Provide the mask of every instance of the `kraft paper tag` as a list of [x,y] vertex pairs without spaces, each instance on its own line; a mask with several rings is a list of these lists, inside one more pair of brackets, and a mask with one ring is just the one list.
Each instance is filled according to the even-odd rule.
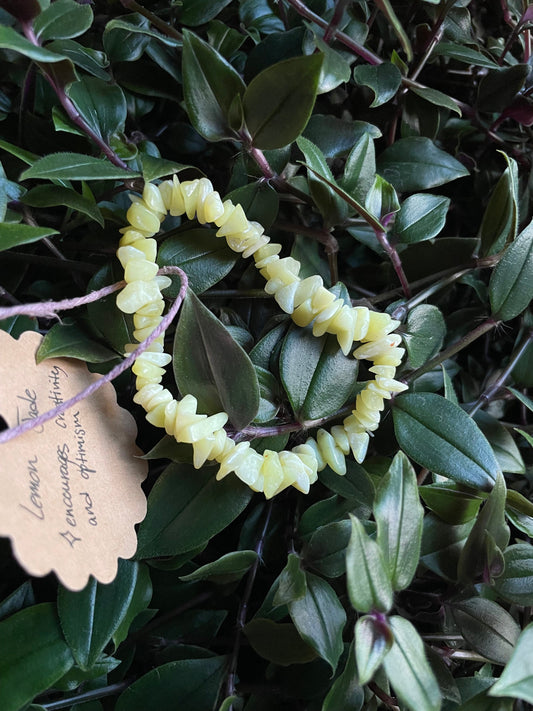
[[[147,463],[137,457],[141,454],[135,444],[137,429],[133,417],[117,404],[115,391],[110,382],[84,400],[40,426],[0,445],[0,534],[11,538],[15,557],[30,575],[42,576],[54,571],[62,583],[71,590],[82,590],[91,574],[102,583],[111,582],[116,575],[119,557],[128,559],[135,553],[137,542],[134,526],[146,515],[146,499],[140,485],[147,475]],[[35,355],[42,337],[34,332],[24,332],[18,340],[0,330],[0,413],[10,427],[35,418],[79,393],[99,377],[89,372],[84,362],[66,358],[48,359],[36,366]]]

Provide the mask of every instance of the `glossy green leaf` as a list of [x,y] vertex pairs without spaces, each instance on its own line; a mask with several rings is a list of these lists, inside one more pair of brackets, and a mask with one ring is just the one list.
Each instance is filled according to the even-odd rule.
[[214,707],[223,681],[227,663],[225,657],[217,656],[204,659],[189,659],[167,663],[148,672],[125,690],[118,699],[115,707],[116,711],[144,711],[148,708],[156,708],[160,711],[174,711],[178,706],[189,711],[205,711]]
[[525,473],[525,465],[521,455],[520,451],[508,429],[495,418],[483,411],[478,411],[474,416],[475,421],[489,442],[494,452],[497,461],[502,471],[508,473],[514,473],[521,474]]
[[510,697],[520,699],[533,704],[533,622],[525,628],[520,635],[510,658],[500,677],[489,691],[490,696],[499,697]]
[[313,336],[311,328],[297,328],[293,326],[285,337],[281,351],[279,364],[281,380],[295,414],[301,420],[313,420],[333,414],[344,404],[352,392],[357,379],[358,365],[354,358],[347,358],[340,349],[337,340],[334,336],[326,335],[317,338]]
[[204,565],[188,575],[181,576],[180,580],[188,582],[203,580],[208,580],[215,583],[224,584],[240,580],[246,574],[257,558],[257,552],[250,550],[243,550],[225,554],[215,561]]
[[381,131],[375,126],[364,121],[349,121],[340,119],[333,115],[326,115],[314,113],[311,117],[304,131],[303,135],[319,147],[327,159],[345,155],[355,148],[358,142],[366,135],[373,139],[381,137]]
[[363,203],[368,192],[374,183],[376,167],[375,155],[374,138],[371,134],[365,133],[355,144],[349,154],[346,161],[343,178],[340,182],[341,187],[354,197],[357,201]]
[[248,219],[258,222],[267,230],[271,227],[278,214],[279,206],[279,197],[273,188],[266,182],[258,181],[234,190],[226,196],[226,199],[231,199],[234,204],[240,204],[245,212]]
[[322,470],[319,474],[320,481],[324,484],[332,491],[347,499],[352,500],[362,507],[368,510],[368,515],[370,515],[375,497],[375,488],[372,479],[364,468],[349,457],[346,461],[347,471],[345,475],[340,477],[328,468]]
[[109,584],[100,584],[92,576],[84,589],[78,592],[73,592],[61,586],[58,595],[58,612],[63,632],[78,665],[84,672],[93,666],[124,618],[131,602],[138,574],[138,563],[119,559],[117,577]]
[[409,312],[403,339],[406,346],[409,358],[409,365],[413,368],[419,368],[440,351],[446,334],[446,325],[443,315],[439,308],[431,304],[420,304]]
[[38,363],[48,358],[68,357],[92,363],[98,363],[107,362],[117,358],[119,354],[93,339],[76,323],[70,322],[56,323],[45,335],[36,353],[36,362]]
[[395,219],[394,229],[400,243],[409,244],[434,238],[439,234],[445,225],[446,217],[450,204],[450,199],[442,196],[426,194],[416,194],[407,198],[403,203]]
[[438,148],[430,139],[423,137],[407,137],[397,141],[385,150],[377,160],[377,171],[399,191],[404,192],[413,192],[438,186],[468,175],[468,170],[458,161],[450,155]]
[[354,80],[357,84],[369,87],[374,92],[374,99],[370,106],[372,108],[382,105],[394,97],[401,84],[402,75],[397,67],[393,64],[385,62],[378,65],[361,64],[356,66],[353,73]]
[[508,106],[514,97],[523,87],[530,70],[528,64],[515,64],[512,66],[504,67],[494,70],[490,70],[484,75],[479,84],[478,91],[478,107],[481,111],[496,112],[501,112]]
[[152,598],[153,590],[148,566],[143,563],[137,563],[137,575],[129,604],[126,611],[112,635],[115,651],[123,641],[127,639],[132,623],[145,612]]
[[[133,335],[134,329],[133,317],[122,312],[116,305],[117,292],[86,305],[91,325],[99,332],[106,343],[119,354],[124,352],[125,344],[136,342]],[[123,270],[117,260],[103,267],[92,277],[87,286],[87,292],[95,291],[119,281],[123,278]]]
[[104,221],[101,213],[92,194],[88,195],[81,195],[73,189],[58,185],[38,185],[27,192],[21,199],[25,204],[34,207],[66,206],[86,215],[103,227]]
[[261,149],[271,149],[280,148],[293,142],[304,130],[314,105],[322,61],[322,54],[290,58],[266,68],[252,79],[243,97],[243,106],[246,125],[251,135],[254,147]]
[[506,601],[522,606],[533,606],[533,546],[528,543],[520,543],[509,546],[504,552],[505,569],[501,576],[496,579],[494,586],[498,594]]
[[489,284],[489,294],[492,311],[495,317],[500,320],[507,321],[519,315],[529,304],[533,296],[533,220],[526,227],[506,250],[501,260],[493,271]]
[[500,251],[508,243],[513,241],[517,235],[519,213],[518,200],[518,167],[515,160],[503,154],[507,162],[507,168],[501,176],[491,193],[487,206],[485,210],[480,228],[481,250],[483,255],[491,255]]
[[306,573],[306,594],[302,597],[291,601],[288,605],[290,616],[301,637],[314,649],[321,658],[328,662],[334,673],[343,650],[342,634],[346,621],[346,614],[333,588],[321,578],[310,573]]
[[31,225],[4,222],[0,224],[0,252],[26,244],[32,243],[59,233],[57,230],[43,227],[39,227]]
[[394,639],[393,645],[384,660],[384,669],[397,697],[412,711],[438,711],[441,706],[441,695],[437,682],[425,656],[423,643],[417,631],[408,620],[398,616],[394,616],[390,618],[390,626]]
[[348,657],[343,671],[335,681],[324,700],[321,711],[349,711],[361,711],[364,701],[364,692],[358,680],[356,659],[355,658],[354,645],[350,644]]
[[147,516],[139,527],[137,558],[147,558],[173,555],[191,550],[198,547],[227,526],[244,510],[252,495],[252,491],[233,476],[229,476],[219,482],[215,480],[215,470],[207,468],[197,471],[191,466],[180,464],[171,464],[157,480],[149,495]]
[[[231,422],[237,429],[241,429],[252,421],[259,409],[259,387],[255,370],[250,358],[222,324],[198,299],[190,290],[181,308],[181,313],[174,340],[173,365],[176,381],[182,394],[192,393],[198,400],[198,412],[205,414],[212,414],[222,411],[227,413]],[[235,381],[235,373],[239,373],[239,379]]]
[[347,520],[333,522],[320,527],[313,532],[304,550],[304,557],[307,565],[326,577],[334,578],[343,575],[346,570],[346,550],[351,536],[351,523]]
[[73,0],[56,0],[51,5],[37,16],[33,23],[33,28],[41,43],[53,39],[69,39],[81,35],[91,26],[93,18],[93,13],[90,5],[81,5]]
[[492,487],[500,470],[491,448],[475,423],[461,408],[439,395],[432,393],[411,393],[398,396],[394,402],[393,412],[395,432],[400,446],[411,459],[430,470],[464,484],[486,490]]
[[376,5],[384,15],[400,43],[402,48],[406,55],[406,58],[409,63],[413,58],[413,52],[409,38],[389,0],[376,0]]
[[287,564],[281,572],[277,579],[277,589],[272,602],[277,606],[286,605],[296,600],[302,599],[306,595],[307,589],[307,581],[305,572],[301,569],[301,562],[299,556],[293,553],[289,553],[287,560]]
[[346,555],[347,589],[352,605],[358,612],[365,613],[375,610],[386,612],[392,607],[393,593],[390,577],[379,545],[367,535],[360,520],[351,514],[352,531]]
[[[215,285],[229,273],[239,258],[227,245],[225,240],[216,237],[216,230],[205,228],[196,228],[170,236],[161,244],[158,254],[158,262],[160,266],[170,265],[179,267],[185,271],[189,280],[189,286],[197,295]],[[175,277],[172,284],[165,292],[166,297],[174,298],[178,295],[181,285],[179,278]]]
[[421,562],[429,569],[444,579],[452,581],[457,581],[457,569],[461,551],[474,524],[473,519],[462,524],[451,525],[442,521],[431,513],[424,517],[424,525],[421,550]]
[[25,609],[0,622],[0,677],[2,681],[2,711],[19,711],[37,695],[50,687],[72,667],[74,662],[71,652],[63,637],[53,603],[43,603]]
[[458,569],[459,579],[465,582],[476,581],[479,576],[486,582],[490,582],[494,578],[499,577],[503,571],[503,552],[509,542],[510,532],[505,520],[506,490],[505,481],[502,474],[499,474],[492,491],[483,506],[477,518],[461,553]]
[[392,185],[385,180],[380,175],[376,175],[373,184],[367,194],[365,200],[365,207],[369,213],[381,221],[385,223],[400,209],[397,193]]
[[127,115],[126,99],[121,88],[115,84],[110,84],[95,77],[85,77],[71,85],[68,90],[68,95],[81,115],[94,132],[101,137],[104,141],[108,142],[114,133],[123,131]]
[[414,94],[433,104],[453,112],[461,116],[462,114],[461,110],[455,100],[451,98],[442,92],[430,87],[410,86],[409,88]]
[[0,25],[0,49],[5,49],[17,52],[37,62],[52,63],[64,61],[65,57],[63,55],[52,52],[42,47],[37,46],[26,39],[11,27]]
[[393,636],[386,620],[370,615],[358,618],[355,628],[355,651],[359,682],[363,686],[370,681],[383,662],[384,658],[390,650],[393,642]]
[[472,648],[490,660],[504,664],[508,662],[520,634],[520,628],[511,615],[502,607],[491,600],[476,597],[454,603],[452,607],[452,614],[461,634]]
[[216,50],[191,32],[185,31],[183,45],[183,74],[184,96],[188,114],[195,129],[205,138],[210,141],[217,141],[226,138],[235,138],[235,133],[229,123],[230,108],[235,96],[244,94],[245,86],[239,74]]
[[448,523],[454,525],[462,524],[472,520],[477,514],[483,500],[481,496],[471,491],[464,489],[452,482],[443,482],[420,487],[419,492],[422,499],[428,508],[436,514],[439,518]]
[[295,664],[304,664],[316,658],[317,653],[313,647],[300,636],[295,626],[290,623],[278,623],[266,618],[254,617],[244,628],[244,633],[253,650],[261,657],[280,666],[287,666]]
[[80,43],[70,39],[58,40],[48,43],[47,48],[67,58],[74,64],[92,75],[104,80],[109,80],[109,75],[104,69],[109,66],[109,61],[104,52],[96,50],[90,47],[85,47]]
[[497,68],[496,62],[482,53],[469,46],[453,42],[439,42],[433,49],[432,56],[439,56],[448,57],[457,61],[471,65],[491,69]]
[[180,19],[181,23],[187,26],[196,26],[206,23],[215,17],[229,4],[231,0],[184,0],[180,9]]
[[403,452],[399,452],[395,457],[386,475],[381,481],[377,491],[374,507],[374,515],[377,526],[377,539],[391,582],[393,590],[402,590],[408,586],[415,574],[419,559],[424,512],[419,500],[417,481],[413,467]]
[[108,161],[77,153],[53,153],[39,159],[29,168],[22,173],[20,180],[34,179],[38,178],[54,180],[112,180],[129,179],[140,176],[139,172],[126,170],[115,166]]

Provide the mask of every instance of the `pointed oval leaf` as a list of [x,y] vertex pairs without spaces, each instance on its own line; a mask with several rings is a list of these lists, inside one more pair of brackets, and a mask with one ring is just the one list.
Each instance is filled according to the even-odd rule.
[[148,508],[147,515],[139,528],[137,558],[148,558],[175,555],[197,548],[222,530],[240,514],[251,499],[252,491],[235,477],[229,476],[217,483],[213,469],[207,468],[196,470],[191,466],[182,464],[171,464],[157,480],[148,497]]
[[500,677],[490,690],[488,695],[498,697],[510,697],[524,700],[533,705],[533,623],[530,623],[522,632],[515,646],[513,653]]
[[268,67],[252,79],[243,97],[243,106],[246,125],[251,135],[254,147],[261,149],[271,149],[280,148],[293,142],[304,130],[314,105],[323,58],[320,53],[307,56],[293,57]]
[[0,223],[0,252],[26,244],[29,244],[58,233],[58,231],[53,229],[24,224],[10,223]]
[[262,658],[281,666],[288,666],[294,664],[304,664],[316,658],[318,654],[313,647],[302,638],[293,624],[289,623],[278,623],[270,619],[255,617],[244,628],[244,633],[254,651]]
[[39,693],[49,688],[73,666],[74,662],[71,652],[63,637],[55,609],[51,603],[44,603],[23,609],[0,623],[0,675],[2,687],[2,711],[19,711]]
[[519,187],[518,180],[518,167],[516,161],[504,154],[508,166],[498,181],[491,194],[484,213],[480,229],[481,247],[482,256],[496,254],[508,243],[512,242],[516,237],[518,225],[518,191]]
[[153,669],[136,681],[121,694],[115,706],[115,711],[146,711],[149,707],[160,711],[175,711],[178,707],[190,711],[203,711],[214,708],[226,669],[226,657],[218,656],[201,659],[188,659],[168,663]]
[[102,227],[104,226],[104,220],[93,196],[89,191],[88,196],[80,194],[73,189],[58,185],[38,185],[27,192],[21,199],[22,203],[35,207],[66,206],[84,214],[88,216]]
[[423,643],[417,631],[407,619],[394,615],[390,620],[390,625],[394,639],[393,645],[384,660],[384,668],[388,678],[394,689],[396,696],[412,711],[438,711],[441,706],[441,696],[438,684],[425,655]]
[[403,452],[399,452],[395,457],[387,473],[380,483],[376,496],[374,507],[374,515],[377,525],[377,542],[382,552],[385,564],[387,566],[393,590],[401,590],[407,587],[413,578],[419,561],[424,511],[419,499],[417,480],[413,467]]
[[126,98],[121,88],[116,84],[111,84],[95,77],[85,77],[71,85],[68,89],[68,95],[85,121],[104,141],[108,142],[113,134],[124,130],[127,113]]
[[489,295],[492,311],[495,317],[500,320],[507,321],[517,316],[528,307],[533,297],[533,221],[531,221],[510,246],[506,250],[502,258],[492,273],[489,285]]
[[82,154],[68,152],[50,154],[39,159],[29,168],[24,171],[19,179],[23,180],[37,178],[65,180],[112,180],[129,179],[140,176],[139,172],[126,170],[118,167],[106,160],[96,158]]
[[520,543],[518,544],[509,546],[504,553],[505,568],[503,573],[500,577],[496,579],[494,587],[499,595],[506,601],[522,606],[529,606],[533,605],[533,546],[528,543]]
[[347,588],[352,605],[358,612],[367,613],[373,610],[386,612],[391,608],[393,599],[393,592],[391,583],[380,548],[377,543],[368,536],[360,520],[350,514],[352,531],[346,554]]
[[117,358],[118,354],[90,337],[77,323],[71,322],[56,323],[46,334],[41,343],[36,354],[36,362],[38,363],[48,358],[59,357],[71,357],[91,363],[103,363]]
[[439,234],[445,225],[446,217],[450,204],[450,199],[439,195],[416,194],[407,198],[403,203],[395,219],[394,230],[400,242],[407,244],[424,241],[433,238]]
[[81,5],[73,0],[56,0],[51,5],[40,13],[33,22],[33,28],[41,43],[51,39],[69,39],[81,35],[91,26],[93,18],[93,13],[90,5]]
[[378,172],[398,190],[402,192],[412,192],[438,186],[468,175],[468,170],[458,161],[450,155],[440,149],[428,138],[415,136],[399,139],[382,153],[378,160],[377,165]]
[[498,663],[507,663],[511,657],[515,645],[520,634],[520,628],[511,615],[502,607],[491,600],[476,597],[454,603],[452,607],[452,615],[462,635],[471,647],[487,658]]
[[351,523],[346,519],[321,526],[314,532],[305,548],[305,562],[324,576],[334,578],[343,575],[346,570],[346,552],[351,532]]
[[187,582],[202,580],[208,580],[215,583],[221,584],[225,584],[239,580],[243,577],[253,564],[257,558],[257,552],[250,550],[230,552],[222,556],[217,560],[202,566],[193,572],[184,576],[180,576],[180,580]]
[[11,27],[0,25],[0,49],[5,49],[17,52],[29,58],[38,62],[51,63],[65,61],[65,56],[48,50],[42,47],[37,46],[18,33]]
[[120,625],[127,612],[132,599],[138,573],[138,563],[119,559],[117,576],[114,581],[106,585],[98,583],[92,576],[84,589],[78,592],[73,592],[60,585],[58,596],[58,611],[63,632],[77,663],[82,670],[87,671],[92,667]]
[[444,108],[454,112],[461,116],[462,114],[461,110],[455,100],[448,96],[442,92],[430,87],[424,87],[410,86],[409,88],[414,94],[433,104]]
[[433,393],[411,393],[395,398],[393,412],[395,432],[400,446],[412,460],[434,472],[476,488],[487,490],[491,489],[500,470],[491,448],[487,441],[473,420],[458,406],[441,396]]
[[301,599],[306,595],[307,589],[307,582],[306,575],[302,569],[300,563],[300,558],[297,554],[291,553],[288,557],[286,565],[278,577],[277,582],[277,589],[274,598],[273,603],[277,606],[285,605],[299,599]]
[[393,98],[401,85],[402,77],[400,70],[393,64],[384,61],[382,64],[376,65],[361,64],[355,67],[353,74],[354,81],[358,84],[369,87],[374,92],[374,99],[370,106],[372,108],[380,106]]
[[206,23],[215,17],[229,4],[231,0],[183,0],[179,15],[181,23],[188,26],[196,26]]
[[288,607],[291,618],[300,635],[318,654],[322,658],[328,662],[334,672],[343,650],[342,634],[346,621],[346,614],[336,594],[329,584],[321,578],[310,573],[306,573],[306,592],[304,596],[289,603]]
[[229,118],[230,108],[236,95],[243,95],[245,88],[244,83],[237,71],[211,46],[189,31],[184,31],[183,50],[183,80],[184,96],[188,114],[195,129],[205,138],[210,141],[218,141],[227,138],[235,138],[236,134],[230,125]]
[[372,678],[392,646],[393,640],[392,634],[385,621],[382,621],[376,617],[368,615],[359,618],[355,627],[355,650],[359,680],[360,685],[366,685]]
[[446,324],[441,311],[437,306],[430,304],[421,304],[410,311],[408,317],[406,325],[406,332],[402,334],[409,356],[409,365],[414,368],[420,367],[432,357],[437,354],[442,346],[446,332]]
[[212,414],[222,411],[226,412],[235,428],[240,430],[253,420],[259,409],[260,392],[256,371],[249,357],[218,319],[200,302],[193,292],[189,290],[182,306],[180,318],[175,334],[173,360],[174,375],[181,393],[194,395],[198,401],[198,413]]
[[364,691],[358,679],[357,668],[354,649],[354,645],[350,644],[348,657],[343,671],[335,681],[324,700],[321,711],[346,711],[348,708],[351,711],[361,711],[364,701]]

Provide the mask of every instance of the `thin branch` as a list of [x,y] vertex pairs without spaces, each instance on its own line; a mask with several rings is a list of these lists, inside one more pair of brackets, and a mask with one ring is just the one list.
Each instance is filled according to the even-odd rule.
[[119,0],[124,7],[140,14],[149,20],[151,24],[155,26],[164,34],[179,41],[183,41],[183,36],[180,32],[153,13],[145,8],[134,0]]

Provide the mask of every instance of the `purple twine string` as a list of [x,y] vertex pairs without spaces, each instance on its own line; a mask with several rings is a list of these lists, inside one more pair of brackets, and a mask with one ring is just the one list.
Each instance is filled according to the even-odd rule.
[[[91,395],[106,383],[110,382],[131,366],[140,355],[145,352],[152,342],[166,330],[177,314],[185,296],[188,286],[188,278],[184,271],[178,267],[168,266],[159,270],[158,274],[176,274],[180,276],[181,286],[178,295],[168,312],[161,322],[147,338],[130,354],[124,360],[105,375],[93,383],[75,396],[46,412],[15,427],[0,432],[0,444],[7,442],[28,431],[43,424]],[[121,287],[117,286],[114,291]]]
[[0,320],[20,315],[25,315],[38,318],[50,318],[56,315],[58,311],[67,310],[75,308],[96,301],[121,289],[126,285],[126,281],[121,281],[114,284],[92,292],[84,296],[54,302],[54,301],[41,302],[5,307],[0,307]]

